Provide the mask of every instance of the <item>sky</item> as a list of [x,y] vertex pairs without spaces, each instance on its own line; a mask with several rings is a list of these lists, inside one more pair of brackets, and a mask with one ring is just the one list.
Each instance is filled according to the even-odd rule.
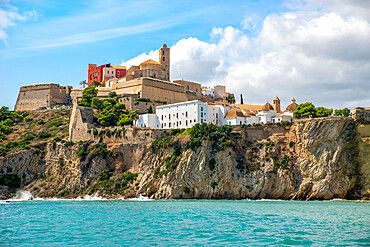
[[49,0],[0,0],[0,104],[14,108],[20,86],[50,82],[80,87],[79,82],[87,78],[87,64],[137,65],[150,58],[158,61],[158,50],[164,43],[171,47],[171,80],[182,79],[198,82],[205,86],[226,85],[228,91],[235,94],[238,104],[241,93],[245,104],[262,104],[270,102],[277,96],[281,99],[282,108],[286,107],[294,96],[298,103],[312,102],[316,105],[335,109],[347,107],[370,106],[370,1],[356,0],[227,0],[223,1],[199,0],[166,1],[158,0],[124,1],[107,0],[103,1]]

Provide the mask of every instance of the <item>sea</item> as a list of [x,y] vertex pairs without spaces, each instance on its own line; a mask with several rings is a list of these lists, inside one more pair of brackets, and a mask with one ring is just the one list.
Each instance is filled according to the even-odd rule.
[[343,200],[321,201],[240,200],[236,201],[226,200],[150,200],[144,197],[132,200],[105,200],[101,198],[90,197],[85,199],[71,200],[56,199],[52,200],[12,200],[0,202],[0,246],[370,246],[370,203],[362,201],[347,201]]

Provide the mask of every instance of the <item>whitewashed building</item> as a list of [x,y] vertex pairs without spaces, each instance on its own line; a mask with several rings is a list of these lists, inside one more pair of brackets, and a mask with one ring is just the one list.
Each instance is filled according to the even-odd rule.
[[211,123],[220,126],[224,124],[225,108],[222,106],[210,103],[202,102],[198,100],[193,100],[195,101],[190,101],[171,104],[156,107],[156,114],[161,128],[165,129],[182,128],[190,128],[198,123]]
[[132,124],[137,127],[148,128],[157,129],[161,128],[160,122],[159,122],[156,114],[142,114],[144,115],[140,115],[138,119],[133,121],[135,122]]
[[279,115],[272,117],[271,120],[272,123],[276,123],[286,121],[292,122],[294,118],[292,116],[288,115]]
[[271,104],[267,102],[263,107],[257,114],[256,116],[258,117],[259,123],[263,123],[266,124],[268,122],[272,122],[272,118],[280,114],[276,112]]

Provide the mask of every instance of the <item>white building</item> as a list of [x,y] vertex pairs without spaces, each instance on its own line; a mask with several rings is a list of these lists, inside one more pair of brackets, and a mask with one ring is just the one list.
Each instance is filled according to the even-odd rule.
[[268,122],[272,122],[272,117],[279,115],[274,109],[272,105],[271,104],[267,102],[263,107],[257,114],[256,116],[257,116],[260,123],[262,123],[266,124]]
[[203,95],[207,95],[214,96],[214,89],[210,87],[202,87],[202,93]]
[[211,123],[220,126],[224,124],[225,108],[222,106],[210,103],[206,103],[196,100],[192,101],[184,102],[160,106],[157,107],[156,110],[157,117],[160,124],[161,128],[165,129],[180,128],[190,128],[198,123]]
[[292,122],[294,118],[292,116],[288,115],[278,115],[274,117],[272,117],[271,121],[272,123],[276,123],[286,121]]
[[161,126],[160,122],[159,122],[156,114],[144,114],[139,116],[139,119],[135,120],[134,121],[133,126],[147,128],[157,129],[161,128]]
[[292,103],[288,105],[285,111],[284,110],[284,115],[293,117],[293,113],[296,109],[298,105],[296,102],[296,100],[294,97],[292,100]]

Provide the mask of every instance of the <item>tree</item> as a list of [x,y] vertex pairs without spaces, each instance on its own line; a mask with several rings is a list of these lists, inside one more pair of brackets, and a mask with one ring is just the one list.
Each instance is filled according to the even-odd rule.
[[117,95],[115,91],[113,91],[109,93],[108,96],[108,97],[113,98],[117,97]]
[[312,102],[307,102],[299,105],[297,107],[293,114],[295,118],[301,119],[299,118],[315,117],[316,115],[316,109]]
[[85,88],[82,95],[82,98],[78,103],[79,106],[85,106],[90,107],[92,103],[92,99],[96,97],[98,93],[98,89],[95,88],[95,86],[90,86],[86,88]]
[[350,113],[350,109],[346,108],[342,109],[336,109],[334,112],[334,116],[339,116],[348,117]]
[[317,107],[316,109],[316,113],[315,117],[327,117],[332,114],[333,110],[334,109],[330,109],[323,107]]
[[119,120],[118,125],[123,126],[128,125],[132,125],[134,120],[138,119],[138,115],[137,114],[139,110],[132,111],[128,110],[127,110],[125,114],[121,115],[121,119]]
[[226,99],[228,102],[229,103],[233,103],[231,104],[235,103],[235,99],[234,95],[230,95],[226,97]]
[[82,86],[83,86],[84,89],[87,84],[86,80],[83,80],[82,82],[81,80],[79,84]]
[[152,106],[149,106],[147,109],[147,113],[152,114],[153,112]]
[[94,82],[92,82],[95,87],[101,86],[102,85],[101,82],[94,80],[92,81]]
[[240,94],[240,104],[243,104],[243,96],[244,95]]

